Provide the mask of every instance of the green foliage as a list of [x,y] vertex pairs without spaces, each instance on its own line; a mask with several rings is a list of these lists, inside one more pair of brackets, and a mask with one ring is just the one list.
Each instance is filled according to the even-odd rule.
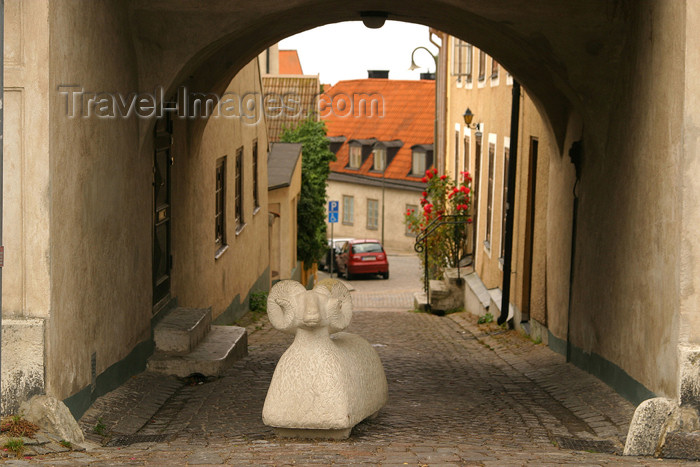
[[268,293],[264,291],[259,291],[251,293],[249,309],[253,312],[256,313],[266,313],[266,309]]
[[[445,175],[437,176],[437,169],[428,169],[422,180],[426,187],[422,194],[420,201],[421,208],[417,210],[410,210],[405,213],[405,221],[410,231],[418,235],[425,230],[437,224],[446,215],[459,216],[464,219],[464,223],[450,224],[445,224],[435,228],[427,238],[429,272],[431,279],[441,279],[445,267],[456,267],[464,252],[468,233],[468,225],[473,221],[469,215],[472,197],[471,190],[471,175],[467,172],[461,172],[461,181],[457,186],[452,178]],[[419,253],[421,263],[425,262],[424,253]],[[424,269],[426,264],[421,264]]]
[[485,324],[493,322],[493,316],[491,313],[487,312],[486,314],[480,317],[479,318],[477,322],[479,323],[477,324]]
[[103,422],[102,418],[98,418],[98,419],[97,423],[93,429],[93,431],[97,434],[101,436],[105,436],[106,434],[106,426]]
[[301,192],[297,210],[298,237],[297,244],[297,256],[308,268],[326,254],[326,214],[325,210],[326,196],[326,181],[330,172],[329,163],[335,160],[335,155],[330,151],[326,133],[325,123],[316,121],[310,117],[293,129],[285,129],[281,137],[281,142],[302,143],[302,175]]
[[68,449],[72,449],[72,444],[70,441],[64,440],[60,440],[59,443],[62,446]]
[[6,450],[14,453],[17,457],[21,456],[25,449],[24,441],[20,438],[9,438],[3,447]]

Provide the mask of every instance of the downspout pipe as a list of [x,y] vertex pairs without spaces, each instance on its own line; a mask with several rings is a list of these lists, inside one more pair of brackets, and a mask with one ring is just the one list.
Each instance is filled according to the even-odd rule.
[[500,325],[506,322],[509,310],[513,234],[515,195],[518,141],[521,90],[519,82],[513,80],[512,97],[510,144],[507,187],[508,185],[508,191],[506,209],[505,244],[503,272],[503,281],[501,311],[497,323]]

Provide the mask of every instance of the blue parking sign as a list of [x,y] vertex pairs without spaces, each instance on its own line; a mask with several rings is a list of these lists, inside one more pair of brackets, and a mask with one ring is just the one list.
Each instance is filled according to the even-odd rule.
[[329,201],[328,208],[328,212],[330,213],[334,213],[332,212],[338,213],[339,211],[339,202],[337,201]]
[[337,212],[329,212],[328,219],[329,219],[328,222],[331,223],[338,223],[339,215],[339,213]]

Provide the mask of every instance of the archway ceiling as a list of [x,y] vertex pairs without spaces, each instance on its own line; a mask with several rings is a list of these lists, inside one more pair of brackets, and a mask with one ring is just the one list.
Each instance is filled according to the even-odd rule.
[[614,101],[613,90],[625,37],[625,21],[632,6],[627,0],[404,0],[347,1],[343,0],[209,0],[205,2],[186,0],[130,0],[130,12],[139,67],[139,80],[143,90],[161,86],[172,92],[181,84],[200,92],[221,92],[240,69],[266,47],[288,36],[320,25],[349,20],[359,20],[359,11],[374,10],[389,12],[389,19],[424,24],[461,38],[485,50],[507,68],[523,84],[548,120],[561,150],[571,110],[577,110],[586,122],[605,129],[608,110]]

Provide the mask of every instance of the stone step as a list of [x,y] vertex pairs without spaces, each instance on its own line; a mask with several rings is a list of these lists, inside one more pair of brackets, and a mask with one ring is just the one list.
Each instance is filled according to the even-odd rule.
[[450,291],[448,285],[444,281],[438,280],[430,280],[429,283],[431,300],[436,299],[443,298],[449,296]]
[[423,311],[427,311],[427,296],[424,291],[414,292],[414,310]]
[[154,328],[154,339],[157,351],[164,352],[174,355],[184,355],[190,353],[202,341],[209,331],[211,327],[211,308],[202,309],[178,307],[171,310],[166,315]]
[[247,333],[245,328],[234,326],[211,326],[211,330],[198,346],[187,355],[175,355],[166,352],[158,351],[148,360],[148,370],[164,374],[186,377],[194,373],[199,373],[205,376],[220,376],[224,371],[232,366],[234,362],[247,355]]
[[[492,289],[489,289],[488,292],[490,296],[490,304],[489,311],[493,314],[494,320],[499,317],[501,312],[502,298],[502,292],[500,288],[496,288]],[[514,309],[512,303],[509,303],[508,315],[506,321],[512,320],[514,316]]]

